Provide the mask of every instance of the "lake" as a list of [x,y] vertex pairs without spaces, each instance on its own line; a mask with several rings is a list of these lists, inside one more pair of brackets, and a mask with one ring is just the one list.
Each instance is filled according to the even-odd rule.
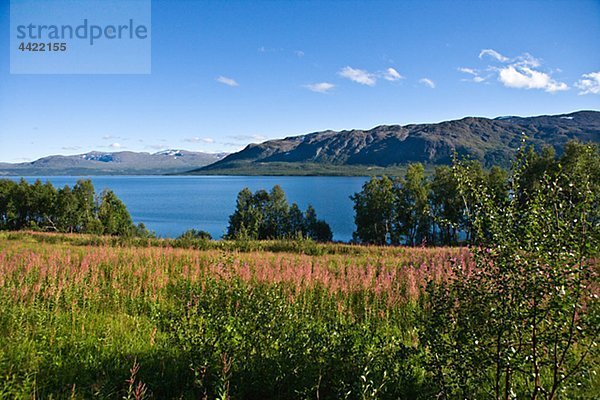
[[[349,241],[355,228],[353,204],[349,197],[360,190],[367,177],[304,177],[218,176],[91,176],[97,194],[107,187],[113,190],[126,205],[135,223],[143,222],[147,227],[161,237],[175,237],[188,229],[194,228],[207,231],[215,238],[219,238],[226,232],[229,216],[233,213],[238,192],[246,186],[254,191],[261,189],[269,190],[278,183],[285,192],[290,203],[296,202],[304,212],[309,203],[314,207],[319,218],[329,223],[333,231],[334,240]],[[68,176],[41,176],[24,178],[31,183],[38,179],[49,181],[56,187],[75,184],[82,177]],[[7,177],[11,179],[20,179],[17,177]]]

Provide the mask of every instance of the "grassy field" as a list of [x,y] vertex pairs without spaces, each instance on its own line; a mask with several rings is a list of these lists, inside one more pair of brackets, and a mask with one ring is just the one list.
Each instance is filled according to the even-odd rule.
[[255,251],[251,245],[213,244],[203,250],[174,248],[171,242],[121,243],[103,237],[22,233],[0,233],[0,398],[70,398],[297,399],[436,398],[436,383],[424,363],[425,351],[419,339],[422,314],[427,302],[423,290],[427,281],[442,282],[451,272],[451,264],[471,268],[473,264],[469,251],[463,248],[392,248],[331,245],[328,251],[313,247],[309,256],[301,247],[270,244],[275,251]]

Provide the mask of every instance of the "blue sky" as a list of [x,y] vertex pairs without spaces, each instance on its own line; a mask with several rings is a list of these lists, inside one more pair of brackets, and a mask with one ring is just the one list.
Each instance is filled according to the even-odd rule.
[[[407,1],[393,2],[259,1],[255,2],[152,1],[152,73],[145,75],[10,75],[8,34],[0,35],[0,119],[0,161],[21,162],[52,154],[76,154],[94,150],[106,151],[127,150],[155,152],[169,147],[212,152],[238,150],[248,143],[330,129],[367,129],[377,125],[434,122],[471,116],[532,115],[564,113],[584,109],[600,110],[600,1]],[[4,0],[0,6],[0,24],[5,33],[9,30],[9,3]]]

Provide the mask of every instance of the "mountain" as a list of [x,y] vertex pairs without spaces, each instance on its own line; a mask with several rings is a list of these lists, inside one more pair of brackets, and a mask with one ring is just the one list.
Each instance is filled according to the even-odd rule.
[[432,124],[384,125],[368,130],[325,131],[249,145],[239,152],[228,155],[224,153],[212,154],[172,149],[151,154],[144,152],[93,152],[70,156],[48,156],[35,161],[16,164],[0,163],[0,175],[100,175],[187,174],[210,175],[220,174],[259,175],[369,175],[383,173],[393,175],[402,171],[408,162],[421,162],[429,166],[450,163],[453,152],[474,157],[489,166],[494,164],[507,166],[521,143],[523,133],[528,137],[528,142],[538,149],[545,145],[553,146],[559,154],[565,143],[571,139],[600,142],[600,111],[580,111],[568,114],[529,117],[505,116],[492,119],[472,117]]
[[214,154],[181,150],[167,150],[155,153],[123,151],[119,152],[99,152],[95,151],[83,154],[67,156],[55,155],[42,158],[35,161],[15,164],[5,163],[0,163],[0,175],[131,175],[154,174],[167,174],[178,173],[204,166],[217,161],[225,157],[225,153]]
[[526,117],[509,116],[492,119],[472,117],[432,124],[384,125],[368,130],[325,131],[249,145],[242,150],[205,167],[190,171],[191,174],[269,174],[274,171],[285,171],[291,174],[306,174],[346,170],[348,174],[369,174],[367,168],[378,171],[384,168],[397,167],[412,162],[420,162],[430,165],[449,164],[454,152],[476,158],[488,165],[508,165],[520,144],[524,133],[528,137],[528,142],[538,148],[547,145],[552,146],[560,153],[565,143],[572,139],[600,142],[600,111],[580,111],[561,115]]

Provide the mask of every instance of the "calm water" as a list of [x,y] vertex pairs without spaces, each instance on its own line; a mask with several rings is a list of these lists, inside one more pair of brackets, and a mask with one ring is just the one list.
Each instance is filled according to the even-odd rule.
[[[188,229],[194,228],[209,231],[214,238],[220,238],[226,231],[229,215],[234,211],[237,193],[244,187],[248,187],[253,191],[260,189],[269,189],[278,183],[285,192],[290,203],[296,202],[304,211],[309,203],[316,209],[318,217],[328,222],[333,230],[335,240],[347,241],[351,239],[354,227],[354,213],[349,196],[359,191],[366,178],[362,177],[257,177],[223,176],[95,176],[90,177],[98,194],[105,188],[110,188],[123,200],[136,223],[144,222],[148,228],[163,237],[174,237]],[[58,187],[75,184],[79,177],[66,176],[25,177],[31,182],[38,178],[44,181],[48,180]]]

